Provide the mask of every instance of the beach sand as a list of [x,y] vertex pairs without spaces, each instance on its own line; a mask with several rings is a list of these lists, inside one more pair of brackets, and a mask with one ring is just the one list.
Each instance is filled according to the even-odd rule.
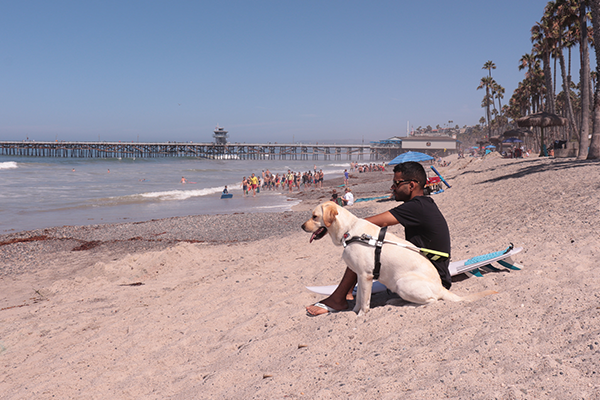
[[[314,206],[330,197],[331,188],[341,183],[332,179],[324,190],[308,190],[297,196],[304,201],[289,213],[182,217],[138,223],[55,228],[0,236],[0,391],[2,399],[104,398],[133,399],[338,399],[600,399],[600,283],[596,270],[600,257],[600,163],[567,159],[502,159],[494,153],[483,158],[451,159],[450,166],[438,169],[453,187],[433,196],[450,225],[453,261],[504,249],[511,243],[524,248],[514,259],[525,268],[519,271],[503,270],[454,282],[452,291],[460,295],[491,289],[499,293],[471,303],[440,302],[422,307],[385,305],[388,293],[374,295],[372,311],[360,317],[350,311],[310,318],[303,307],[323,298],[306,290],[304,286],[337,284],[344,270],[340,249],[327,237],[309,244],[309,235],[299,228]],[[374,197],[388,194],[392,172],[356,174],[350,181],[356,197]],[[361,217],[383,212],[397,204],[391,201],[367,201],[347,208]],[[392,233],[404,236],[400,225],[389,228]]]

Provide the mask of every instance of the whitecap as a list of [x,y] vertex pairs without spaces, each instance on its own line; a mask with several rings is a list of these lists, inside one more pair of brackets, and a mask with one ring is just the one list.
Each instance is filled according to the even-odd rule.
[[7,161],[9,162],[0,162],[0,169],[14,169],[18,167],[17,162],[11,161]]

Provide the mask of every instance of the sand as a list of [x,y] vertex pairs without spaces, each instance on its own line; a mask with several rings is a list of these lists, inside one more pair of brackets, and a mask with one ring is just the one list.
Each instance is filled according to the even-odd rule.
[[[423,307],[386,305],[387,294],[374,295],[372,311],[360,317],[350,311],[310,318],[303,307],[322,298],[304,288],[308,285],[326,285],[338,282],[344,269],[340,250],[327,237],[311,244],[299,226],[317,203],[328,198],[330,188],[301,193],[302,202],[293,212],[276,214],[183,217],[142,223],[58,228],[0,236],[0,366],[0,391],[2,399],[103,398],[186,399],[399,399],[600,399],[600,283],[596,270],[600,256],[600,163],[567,159],[501,159],[494,153],[483,158],[451,159],[451,165],[439,170],[453,187],[433,196],[449,223],[452,241],[452,259],[458,260],[506,248],[510,242],[525,249],[514,259],[525,268],[519,271],[502,270],[456,281],[451,290],[461,295],[491,289],[500,292],[471,303],[440,302]],[[385,196],[393,174],[389,172],[364,174],[351,179],[356,197]],[[348,209],[362,217],[385,211],[396,204],[387,200],[357,203]],[[237,224],[230,236],[222,227]],[[402,237],[401,225],[389,229]]]

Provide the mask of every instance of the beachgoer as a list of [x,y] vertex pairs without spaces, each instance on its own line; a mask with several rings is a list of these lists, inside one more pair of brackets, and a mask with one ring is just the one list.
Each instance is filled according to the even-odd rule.
[[227,186],[225,186],[223,192],[221,193],[225,194],[228,194],[228,191]]
[[293,185],[295,177],[293,173],[288,168],[288,172],[286,178],[287,178],[287,182],[289,189],[290,194],[293,190]]
[[331,199],[329,200],[335,203],[341,207],[343,207],[343,202],[341,198],[340,197],[339,198],[337,193],[333,193]]
[[247,177],[243,177],[242,183],[241,185],[243,190],[243,194],[245,198],[248,193],[248,182],[246,178]]
[[252,189],[253,195],[254,198],[256,195],[256,190],[258,186],[259,182],[258,177],[257,178],[253,172],[250,179],[250,185]]
[[338,197],[338,194],[336,189],[333,189],[332,194],[332,198],[331,196],[330,200],[338,205],[343,207],[343,203],[340,197]]
[[[393,182],[391,189],[396,201],[402,201],[402,204],[386,212],[367,218],[369,222],[381,227],[402,224],[405,229],[405,238],[418,247],[422,247],[440,251],[450,254],[450,238],[448,226],[445,219],[432,198],[424,195],[424,188],[427,178],[426,172],[420,163],[412,162],[405,162],[395,166]],[[321,301],[327,308],[314,305],[306,307],[307,313],[311,315],[325,314],[332,310],[344,310],[348,309],[347,297],[351,296],[351,291],[356,284],[357,280],[356,274],[347,267],[343,278],[334,292],[327,298]],[[451,277],[448,269],[449,259],[442,261],[431,261],[439,274],[443,286],[449,289],[451,285]]]
[[183,184],[185,184],[187,181],[182,175],[181,182]]
[[348,171],[349,170],[345,169],[344,174],[344,185],[348,186],[349,175]]
[[354,203],[354,197],[352,193],[351,194],[351,190],[348,186],[345,190],[345,193],[342,198],[343,203],[347,206],[352,206]]

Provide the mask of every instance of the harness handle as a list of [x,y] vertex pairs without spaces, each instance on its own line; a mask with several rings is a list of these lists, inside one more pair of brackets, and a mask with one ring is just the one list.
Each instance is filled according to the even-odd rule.
[[375,245],[376,246],[375,251],[375,266],[373,272],[374,279],[378,279],[380,274],[381,264],[380,259],[381,251],[386,233],[387,230],[387,226],[381,228],[379,234],[378,239]]

